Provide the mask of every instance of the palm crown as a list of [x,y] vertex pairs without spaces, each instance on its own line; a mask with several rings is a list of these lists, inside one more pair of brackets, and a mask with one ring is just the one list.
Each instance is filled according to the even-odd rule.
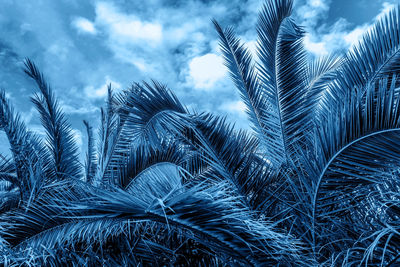
[[400,195],[398,178],[400,147],[400,103],[398,74],[400,8],[392,10],[364,35],[363,39],[342,56],[329,56],[310,61],[303,44],[304,30],[291,19],[292,0],[272,0],[266,2],[259,16],[258,24],[257,63],[231,28],[224,29],[214,20],[226,65],[247,109],[253,131],[237,130],[224,118],[208,113],[192,113],[163,85],[157,82],[137,84],[119,93],[114,93],[110,84],[106,106],[101,109],[101,124],[96,144],[92,127],[86,120],[88,147],[84,169],[80,163],[71,129],[51,88],[33,63],[27,59],[25,71],[38,85],[39,92],[31,98],[39,112],[47,137],[43,140],[28,130],[5,96],[5,92],[0,92],[0,127],[7,134],[13,157],[2,156],[0,162],[1,193],[0,236],[0,260],[3,264],[70,265],[218,265],[358,265],[363,263],[377,265],[393,265],[400,260]]

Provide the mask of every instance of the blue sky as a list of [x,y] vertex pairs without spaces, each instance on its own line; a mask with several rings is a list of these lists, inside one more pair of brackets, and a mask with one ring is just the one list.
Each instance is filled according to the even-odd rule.
[[[99,108],[104,102],[107,84],[111,82],[116,91],[129,87],[134,82],[155,79],[168,85],[189,108],[201,111],[210,111],[226,115],[240,127],[246,128],[247,123],[243,105],[225,69],[218,47],[218,39],[211,22],[213,17],[224,26],[232,25],[251,50],[255,49],[257,13],[262,5],[262,0],[227,0],[213,1],[183,0],[171,1],[153,0],[141,1],[115,0],[111,1],[49,0],[26,1],[22,0],[1,0],[0,19],[0,87],[6,90],[7,94],[31,129],[43,134],[38,115],[29,99],[37,89],[22,71],[23,59],[28,57],[37,63],[54,89],[72,125],[78,145],[86,144],[82,120],[87,119],[97,128],[99,120]],[[362,34],[383,14],[389,10],[399,0],[295,0],[294,17],[298,23],[306,27],[308,33],[304,40],[311,57],[332,53],[342,53],[358,40]],[[0,144],[6,144],[5,136],[0,136]]]

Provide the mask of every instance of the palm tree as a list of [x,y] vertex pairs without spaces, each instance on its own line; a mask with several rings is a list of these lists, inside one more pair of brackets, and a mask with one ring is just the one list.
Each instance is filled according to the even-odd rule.
[[97,145],[91,125],[84,120],[88,136],[88,146],[85,164],[80,164],[70,127],[49,85],[33,63],[27,59],[25,72],[38,84],[39,92],[31,99],[39,112],[47,137],[44,141],[28,130],[7,100],[3,91],[0,95],[0,126],[7,135],[13,158],[1,157],[0,172],[2,197],[0,220],[0,261],[4,264],[117,266],[136,265],[199,265],[203,266],[258,265],[353,265],[368,264],[389,266],[400,262],[400,188],[399,184],[400,126],[400,97],[397,62],[400,43],[400,8],[394,9],[371,28],[361,41],[342,56],[334,55],[310,61],[302,42],[305,32],[290,16],[293,4],[291,0],[272,0],[265,3],[258,20],[258,62],[253,61],[252,55],[231,28],[224,29],[214,20],[225,62],[247,108],[252,131],[237,130],[222,117],[207,113],[190,113],[167,87],[157,82],[136,84],[116,95],[109,86],[106,107],[101,109],[101,122]]

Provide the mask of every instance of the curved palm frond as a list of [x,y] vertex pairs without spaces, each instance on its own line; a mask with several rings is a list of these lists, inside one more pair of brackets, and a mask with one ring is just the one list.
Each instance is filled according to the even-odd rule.
[[251,54],[234,34],[233,28],[228,28],[224,31],[217,22],[213,21],[220,38],[220,47],[225,59],[225,64],[228,68],[234,82],[240,93],[242,99],[246,105],[247,109],[247,113],[252,123],[253,129],[256,133],[262,145],[267,148],[269,144],[268,138],[269,132],[267,127],[268,115],[270,108],[267,101],[264,96],[262,88],[256,74]]
[[[350,95],[343,110],[340,114],[332,114],[330,119],[318,133],[320,152],[317,156],[317,165],[321,168],[316,172],[314,187],[313,208],[312,212],[313,220],[313,234],[324,240],[331,239],[334,231],[334,236],[343,238],[351,236],[350,240],[358,237],[356,228],[360,229],[360,224],[354,224],[355,216],[354,210],[361,204],[366,196],[371,193],[369,184],[383,183],[391,177],[391,172],[396,169],[399,164],[400,146],[400,123],[399,94],[395,92],[395,78],[392,78],[390,87],[387,86],[388,80],[382,80],[377,91],[373,86],[369,88],[365,97]],[[316,226],[323,227],[317,233]],[[333,247],[340,245],[334,243]]]
[[151,145],[142,144],[136,147],[131,148],[131,151],[125,162],[121,164],[119,176],[119,185],[123,188],[129,189],[130,186],[134,180],[149,171],[151,171],[163,165],[170,165],[178,167],[183,167],[186,159],[184,152],[176,143],[170,143],[163,142],[163,143],[151,146]]
[[63,113],[61,108],[58,103],[53,92],[45,80],[43,75],[39,71],[34,63],[28,59],[25,62],[25,73],[29,76],[36,82],[41,94],[35,94],[31,99],[37,108],[40,114],[42,123],[47,133],[47,145],[49,152],[51,155],[51,162],[48,164],[52,166],[52,173],[47,174],[55,178],[62,179],[69,177],[78,178],[81,173],[81,167],[77,154],[78,150],[74,141],[74,138],[72,130]]
[[399,207],[400,196],[398,191],[392,191],[388,190],[381,193],[382,199],[378,202],[374,201],[371,206],[371,207],[376,214],[377,222],[373,225],[371,225],[371,229],[360,237],[352,248],[343,253],[343,260],[344,264],[361,264],[379,266],[396,266],[400,261],[400,234],[399,229],[400,221],[400,211]]
[[[195,126],[187,130],[183,135],[186,140],[200,155],[201,160],[208,169],[202,176],[206,179],[213,179],[227,181],[237,196],[240,196],[250,209],[255,210],[262,209],[264,200],[259,195],[266,194],[266,188],[271,181],[269,178],[271,170],[270,164],[266,164],[267,160],[263,160],[256,154],[259,143],[257,139],[249,135],[243,131],[235,131],[233,126],[227,123],[225,118],[221,118],[210,114],[204,114],[198,116],[193,123]],[[256,161],[261,161],[261,164],[257,164]]]
[[257,28],[258,36],[258,50],[260,62],[257,66],[265,97],[271,105],[267,122],[268,136],[270,142],[269,156],[275,164],[287,163],[287,159],[292,157],[292,146],[296,143],[302,142],[305,134],[309,131],[308,107],[314,104],[310,99],[305,99],[307,88],[304,82],[307,67],[305,51],[302,42],[304,31],[294,23],[290,17],[292,10],[293,1],[281,0],[267,2],[259,16],[259,20]]
[[[280,250],[279,255],[284,250],[293,252],[290,257],[296,255],[293,241],[288,241],[286,237],[276,233],[270,228],[251,220],[244,210],[240,208],[240,204],[227,194],[223,194],[223,183],[220,187],[215,185],[211,188],[194,187],[188,190],[173,191],[163,199],[142,206],[128,194],[124,197],[118,194],[118,199],[112,199],[108,196],[101,201],[97,201],[93,209],[101,214],[108,211],[108,216],[117,217],[148,218],[149,215],[156,221],[178,226],[191,230],[194,234],[198,234],[203,238],[196,240],[214,249],[237,260],[249,263],[276,263],[275,255]],[[251,221],[251,224],[243,224],[244,221]],[[196,207],[194,213],[192,207]]]
[[[5,185],[8,187],[12,185],[19,185],[19,184],[18,178],[16,172],[16,167],[12,159],[1,155],[0,160],[0,181],[3,180],[2,182],[6,181],[9,182]],[[0,191],[4,191],[5,188],[0,187]]]
[[40,181],[36,181],[31,174],[31,170],[46,170],[47,166],[43,163],[46,156],[45,152],[40,141],[36,135],[28,131],[24,123],[18,114],[16,114],[13,108],[6,99],[5,92],[1,90],[0,95],[0,128],[5,132],[10,144],[11,151],[13,157],[13,161],[2,158],[1,178],[9,181],[19,187],[22,200],[23,199],[28,199],[32,192],[31,189],[35,187],[34,184]]
[[337,89],[350,91],[355,90],[365,92],[369,86],[375,86],[375,84],[380,78],[391,77],[395,74],[398,78],[399,70],[400,42],[400,31],[399,27],[400,17],[400,7],[398,6],[384,16],[365,34],[360,42],[351,48],[345,57]]
[[119,122],[118,114],[116,112],[115,103],[115,97],[112,91],[111,83],[107,88],[107,96],[106,109],[101,108],[101,122],[99,130],[99,138],[97,156],[98,154],[98,162],[97,169],[95,173],[94,184],[98,186],[101,182],[110,184],[109,183],[113,182],[107,180],[103,176],[107,169],[110,160],[113,154],[115,144],[118,139],[118,132],[121,128],[124,122]]
[[[164,229],[180,229],[179,233],[203,245],[219,256],[223,261],[256,264],[270,264],[287,261],[302,262],[301,257],[296,254],[296,241],[287,236],[275,232],[273,227],[252,219],[250,214],[239,202],[224,191],[224,184],[210,186],[205,184],[188,188],[183,186],[172,188],[166,195],[144,199],[119,190],[113,192],[92,188],[80,183],[64,183],[57,189],[48,196],[31,205],[30,209],[26,212],[7,216],[5,220],[11,220],[15,225],[3,233],[3,238],[15,246],[20,246],[25,243],[32,247],[40,247],[43,243],[42,238],[35,238],[39,235],[46,235],[46,242],[63,244],[92,235],[95,230],[101,236],[95,235],[97,237],[112,235],[113,231],[105,230],[111,227],[120,227],[122,221],[134,223],[147,222],[153,222],[164,225]],[[148,193],[144,187],[145,191],[135,191],[138,196]],[[81,223],[72,223],[78,219]],[[51,245],[46,248],[53,249]]]
[[[307,98],[312,98],[314,103],[313,109],[309,111],[315,114],[315,121],[314,123],[318,124],[318,121],[324,121],[328,117],[330,112],[335,112],[331,110],[333,104],[338,105],[334,102],[337,97],[338,96],[332,95],[335,91],[330,88],[335,85],[337,78],[338,80],[339,70],[342,64],[343,60],[339,57],[335,55],[329,55],[331,56],[326,56],[313,60],[309,65],[308,69],[307,82],[309,89]],[[328,112],[328,115],[324,114]]]
[[[106,181],[114,180],[112,177],[112,170],[117,169],[122,162],[124,157],[128,155],[130,150],[133,145],[141,143],[158,143],[161,136],[174,129],[180,129],[189,122],[186,117],[186,110],[173,94],[165,87],[165,86],[153,81],[153,87],[145,82],[144,87],[138,84],[134,86],[129,90],[125,91],[116,97],[115,102],[118,118],[118,124],[115,128],[112,136],[112,140],[108,140],[110,149],[101,157],[105,159],[101,166],[101,171],[96,174],[103,180]],[[111,183],[115,185],[115,180]]]

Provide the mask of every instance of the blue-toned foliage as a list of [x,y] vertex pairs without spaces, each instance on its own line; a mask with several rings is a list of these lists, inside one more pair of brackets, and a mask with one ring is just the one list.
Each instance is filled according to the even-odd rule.
[[101,123],[98,133],[97,145],[91,125],[84,121],[88,137],[86,161],[82,172],[72,130],[51,89],[32,61],[26,60],[26,73],[37,82],[40,91],[31,98],[40,114],[47,136],[44,141],[30,132],[6,99],[4,90],[0,94],[0,128],[7,134],[13,157],[0,156],[0,261],[1,265],[68,266],[285,266],[396,266],[400,264],[400,100],[398,59],[400,45],[399,6],[380,19],[361,41],[342,56],[333,55],[311,60],[303,46],[304,29],[291,18],[293,0],[268,0],[260,11],[257,27],[257,61],[231,28],[224,29],[214,20],[225,63],[246,107],[252,127],[251,131],[238,130],[224,118],[211,114],[190,112],[165,85],[155,82],[134,85],[116,94],[109,85],[106,107],[101,109]]

